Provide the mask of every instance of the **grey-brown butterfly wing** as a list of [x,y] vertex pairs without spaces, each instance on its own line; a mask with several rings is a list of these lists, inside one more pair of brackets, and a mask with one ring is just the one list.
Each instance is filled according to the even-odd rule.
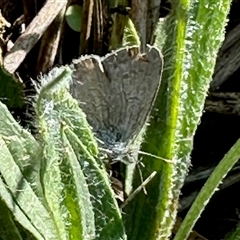
[[86,114],[90,124],[96,132],[107,130],[114,128],[114,132],[120,134],[119,141],[124,142],[128,142],[136,137],[142,128],[147,119],[159,88],[162,71],[163,60],[160,52],[155,47],[147,46],[145,54],[137,54],[137,48],[124,48],[110,54],[103,58],[94,55],[82,57],[73,62],[74,68],[73,77],[73,82],[70,90],[74,98],[78,99],[81,107]]

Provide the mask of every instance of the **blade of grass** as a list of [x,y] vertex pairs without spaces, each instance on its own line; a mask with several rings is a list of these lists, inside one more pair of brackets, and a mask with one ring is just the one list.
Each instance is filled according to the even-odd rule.
[[239,139],[228,152],[217,166],[203,187],[192,205],[181,225],[175,237],[174,236],[174,240],[178,240],[187,239],[188,235],[190,234],[191,230],[204,209],[206,205],[216,190],[218,190],[218,187],[221,183],[223,179],[232,168],[237,161],[239,160],[240,156],[240,139]]
[[[190,155],[193,145],[193,137],[201,117],[205,100],[214,68],[217,52],[224,37],[224,29],[230,5],[230,0],[224,0],[200,1],[194,0],[180,0],[176,1],[172,1],[172,11],[170,15],[166,20],[163,28],[166,32],[166,39],[162,48],[164,59],[164,68],[160,90],[153,110],[149,128],[146,133],[146,139],[142,147],[144,151],[149,152],[165,159],[171,159],[174,164],[168,164],[163,161],[146,156],[143,157],[143,162],[145,166],[143,170],[143,179],[154,171],[158,172],[154,179],[146,187],[148,194],[147,196],[142,193],[129,204],[126,208],[125,223],[129,238],[134,239],[167,239],[171,234],[177,212],[180,190],[187,174],[190,163]],[[140,184],[140,178],[136,175],[134,182],[134,189]],[[162,37],[164,34],[162,31],[158,33],[158,38]]]

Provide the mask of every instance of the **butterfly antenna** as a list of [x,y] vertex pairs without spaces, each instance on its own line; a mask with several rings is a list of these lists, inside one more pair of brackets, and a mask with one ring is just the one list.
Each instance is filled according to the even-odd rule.
[[167,159],[154,155],[153,154],[141,151],[138,151],[139,154],[140,152],[140,154],[152,157],[162,160],[168,163],[173,163],[173,160]]
[[[136,164],[139,174],[142,185],[144,181],[143,180],[142,172],[140,167],[139,164]],[[144,194],[148,195],[147,194],[147,192],[145,186],[143,186],[143,190]]]
[[151,181],[156,174],[158,172],[154,171],[151,175],[150,173],[150,176],[144,181],[142,183],[135,191],[131,193],[128,197],[120,207],[120,209],[123,209],[136,195],[138,193]]

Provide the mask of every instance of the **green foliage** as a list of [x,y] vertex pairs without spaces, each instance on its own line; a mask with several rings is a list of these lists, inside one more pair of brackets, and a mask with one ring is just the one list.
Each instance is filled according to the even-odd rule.
[[124,27],[124,32],[123,45],[126,46],[140,46],[140,40],[136,30],[134,26],[134,24],[130,18],[128,17],[127,16],[126,22],[125,29]]
[[[123,210],[128,214],[124,215],[126,228],[129,239],[140,239],[144,240],[155,239],[168,239],[171,235],[177,212],[180,190],[187,174],[190,163],[190,155],[193,145],[193,137],[200,120],[202,113],[206,96],[214,69],[217,53],[224,37],[224,31],[228,12],[231,3],[227,0],[199,1],[171,1],[172,7],[172,12],[161,27],[161,31],[157,30],[157,43],[162,42],[160,38],[165,37],[164,44],[160,46],[162,50],[164,58],[164,68],[160,90],[155,105],[150,122],[150,126],[147,130],[145,141],[142,147],[144,151],[149,152],[162,158],[172,160],[172,164],[147,156],[143,157],[144,168],[143,173],[144,179],[154,171],[158,172],[154,179],[148,184],[147,189],[148,195],[141,194],[136,198]],[[134,189],[141,183],[141,181],[137,174],[134,180]]]
[[4,70],[4,68],[0,66],[0,100],[10,108],[18,108],[22,107],[24,102],[23,91],[23,87],[21,83],[13,76],[15,75],[10,74]]
[[[12,77],[0,69],[0,79],[3,83],[1,93],[5,104],[0,103],[0,176],[0,223],[0,239],[71,239],[75,240],[84,239],[132,239],[169,239],[176,216],[180,191],[188,170],[194,135],[201,116],[206,95],[214,68],[217,51],[223,39],[226,20],[230,4],[229,0],[195,1],[172,1],[173,11],[161,27],[161,32],[157,32],[157,43],[164,34],[165,42],[161,46],[165,58],[165,62],[161,88],[152,115],[142,150],[173,161],[169,163],[146,155],[143,161],[145,166],[142,170],[144,179],[150,175],[153,171],[157,171],[157,176],[146,186],[148,194],[139,193],[123,210],[124,223],[108,179],[108,175],[99,157],[97,143],[82,111],[67,90],[71,76],[71,70],[67,68],[54,68],[47,76],[43,76],[35,104],[39,132],[37,136],[38,140],[16,122],[5,105],[16,106],[21,103],[21,90]],[[188,234],[210,198],[225,175],[239,157],[239,140],[221,163],[209,180],[179,231],[175,239],[187,239]],[[125,40],[131,39],[139,44],[139,40],[131,21],[125,16],[121,16],[119,21],[122,22],[120,29],[127,26],[130,30],[125,30]],[[117,35],[119,26],[114,25],[112,41],[114,47],[120,43]],[[132,181],[135,189],[142,183],[137,171]],[[234,236],[239,236],[237,228]]]
[[16,226],[9,229],[8,236],[17,236],[20,240],[22,232],[17,232],[16,221],[25,228],[37,239],[115,239],[125,239],[124,231],[119,210],[105,170],[97,158],[98,154],[97,145],[88,125],[84,113],[79,109],[77,101],[73,99],[66,88],[70,80],[70,69],[56,68],[42,79],[43,86],[39,90],[39,94],[36,100],[36,106],[39,125],[38,143],[26,130],[22,129],[12,117],[5,106],[1,103],[0,128],[1,159],[5,159],[1,162],[0,171],[1,175],[0,194],[3,202],[14,215],[14,221],[7,215],[5,224]]
[[[207,202],[209,201],[211,197],[218,188],[226,174],[231,170],[235,163],[239,160],[240,156],[240,141],[239,139],[224,157],[215,169],[201,190],[190,209],[174,239],[175,240],[177,240],[186,239],[192,228],[197,220],[200,216],[201,212],[203,211],[205,207]],[[237,229],[235,233],[235,237],[239,236],[239,229]],[[238,239],[236,238],[231,238],[234,239]]]
[[65,12],[66,21],[71,28],[75,31],[77,32],[81,32],[82,24],[82,7],[78,5],[72,5],[68,7],[66,13]]

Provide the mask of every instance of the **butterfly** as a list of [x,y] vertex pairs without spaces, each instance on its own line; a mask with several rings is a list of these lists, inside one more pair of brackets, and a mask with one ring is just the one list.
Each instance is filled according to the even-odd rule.
[[111,161],[120,161],[126,163],[132,163],[134,160],[133,154],[137,151],[134,146],[134,142],[137,138],[146,123],[152,108],[160,86],[163,64],[163,58],[159,50],[155,47],[147,45],[145,53],[140,53],[138,47],[130,47],[122,48],[109,54],[104,57],[100,57],[96,55],[89,55],[83,56],[73,61],[72,66],[73,71],[72,76],[72,82],[70,87],[70,91],[73,97],[78,100],[81,109],[85,112],[88,121],[101,144],[101,148],[107,153],[108,157]]

